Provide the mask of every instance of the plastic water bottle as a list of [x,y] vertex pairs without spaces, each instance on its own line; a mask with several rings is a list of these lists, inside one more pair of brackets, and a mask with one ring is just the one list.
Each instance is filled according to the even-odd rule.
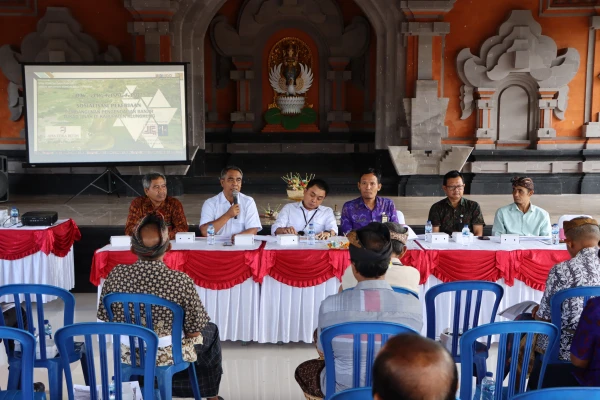
[[207,232],[207,241],[208,245],[214,245],[215,243],[215,230],[213,225],[211,223],[208,227]]
[[48,320],[44,320],[44,332],[46,339],[46,341],[52,340],[52,327]]
[[430,240],[432,232],[433,232],[433,227],[431,221],[428,220],[425,226],[425,240],[428,241]]
[[19,209],[13,206],[10,212],[10,221],[11,225],[15,225],[18,223],[19,217]]
[[495,400],[495,381],[493,378],[493,372],[487,372],[486,375],[482,381],[481,388],[481,400]]
[[109,386],[109,400],[114,400],[116,399],[116,395],[115,390],[116,392],[115,379],[113,375],[112,380]]
[[553,224],[552,227],[552,243],[553,245],[557,245],[560,243],[559,238],[559,228],[558,224]]
[[33,335],[35,339],[35,357],[36,359],[40,358],[41,353],[39,341],[39,337],[36,331],[36,328],[33,328]]
[[308,237],[308,245],[314,245],[316,244],[315,231],[314,224],[311,222],[308,227],[307,235]]
[[462,235],[463,245],[468,245],[468,244],[470,240],[470,231],[468,225],[469,224],[465,224],[462,230]]

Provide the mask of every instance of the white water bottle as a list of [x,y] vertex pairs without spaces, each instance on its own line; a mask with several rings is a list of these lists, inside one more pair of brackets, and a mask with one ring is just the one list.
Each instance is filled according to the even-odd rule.
[[313,222],[309,223],[307,234],[308,238],[308,245],[315,245],[316,243],[315,230]]
[[11,225],[15,225],[18,224],[19,216],[19,209],[13,206],[10,212],[10,223]]
[[112,380],[109,386],[109,400],[115,400],[116,398],[116,390],[115,379],[113,375]]
[[470,231],[468,225],[469,224],[465,224],[462,230],[462,237],[463,245],[468,245],[470,240]]
[[207,229],[207,244],[210,245],[214,245],[215,243],[215,230],[213,225],[211,224],[210,223]]
[[495,381],[493,378],[493,372],[487,372],[486,375],[482,381],[481,386],[481,400],[495,400]]
[[552,227],[552,243],[553,245],[557,245],[560,243],[559,234],[559,228],[558,224],[553,224]]
[[431,221],[428,220],[425,226],[425,239],[426,241],[430,241],[431,239],[431,235],[433,231],[433,227]]
[[48,320],[44,320],[44,332],[47,345],[53,338],[52,337],[52,327]]

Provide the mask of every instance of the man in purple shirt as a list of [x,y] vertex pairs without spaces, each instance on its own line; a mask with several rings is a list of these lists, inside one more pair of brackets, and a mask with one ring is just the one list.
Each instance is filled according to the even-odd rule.
[[372,222],[386,222],[385,218],[390,222],[394,222],[398,223],[398,219],[395,206],[392,200],[377,196],[377,194],[381,189],[381,173],[377,170],[373,168],[369,168],[361,174],[358,186],[361,196],[344,204],[341,217],[341,232],[345,234],[353,230],[359,229],[367,225]]
[[571,346],[571,362],[576,368],[573,374],[581,386],[600,386],[600,298],[598,297],[589,300],[580,318]]

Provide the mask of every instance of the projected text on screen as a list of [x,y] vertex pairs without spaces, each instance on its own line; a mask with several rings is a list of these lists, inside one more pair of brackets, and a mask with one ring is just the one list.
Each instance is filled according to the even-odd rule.
[[50,66],[26,65],[25,69],[29,160],[31,164],[43,163],[116,163],[178,161],[186,161],[185,96],[185,84],[184,69],[183,65],[155,66]]

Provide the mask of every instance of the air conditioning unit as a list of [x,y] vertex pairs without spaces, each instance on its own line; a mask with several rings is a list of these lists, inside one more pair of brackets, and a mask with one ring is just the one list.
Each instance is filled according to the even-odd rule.
[[4,202],[8,201],[9,182],[8,179],[8,160],[6,156],[0,156],[0,202]]

